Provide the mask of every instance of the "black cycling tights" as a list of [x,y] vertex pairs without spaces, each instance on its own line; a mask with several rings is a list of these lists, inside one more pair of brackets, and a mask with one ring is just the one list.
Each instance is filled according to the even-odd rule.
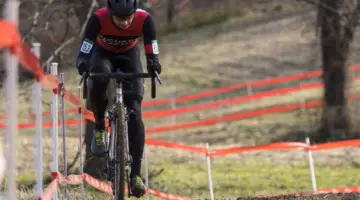
[[[143,92],[143,80],[130,80],[131,85],[125,83],[123,89],[126,90],[130,90],[134,93],[128,94],[123,96],[124,103],[128,111],[133,111],[129,113],[128,129],[129,139],[130,153],[133,159],[131,178],[136,175],[140,175],[141,167],[141,163],[144,146],[145,134],[144,125],[142,119],[141,105]],[[140,61],[138,47],[124,54],[120,55],[110,53],[98,48],[94,50],[90,64],[91,66],[91,72],[98,73],[108,73],[114,71],[114,66],[118,66],[124,72],[142,72]],[[91,108],[94,114],[96,122],[95,123],[95,128],[100,130],[105,128],[104,120],[105,112],[109,102],[109,97],[113,98],[115,94],[107,95],[107,89],[109,81],[98,77],[91,78],[90,93]],[[124,55],[128,57],[128,61],[118,60]],[[120,67],[121,64],[124,67]],[[113,90],[108,90],[109,91],[115,91]]]

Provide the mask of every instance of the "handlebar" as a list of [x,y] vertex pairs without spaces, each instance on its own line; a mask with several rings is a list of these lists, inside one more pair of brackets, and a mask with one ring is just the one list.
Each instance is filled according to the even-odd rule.
[[127,79],[146,78],[151,78],[151,95],[153,99],[156,98],[156,79],[162,86],[162,82],[158,73],[156,71],[155,73],[155,77],[151,76],[151,74],[147,73],[125,73],[121,72],[105,73],[92,73],[84,72],[81,79],[80,84],[83,83],[83,87],[84,91],[83,94],[83,98],[86,99],[87,97],[87,84],[85,80],[86,80],[88,76],[92,77],[96,77],[111,78],[118,80],[116,81],[120,81],[123,79]]

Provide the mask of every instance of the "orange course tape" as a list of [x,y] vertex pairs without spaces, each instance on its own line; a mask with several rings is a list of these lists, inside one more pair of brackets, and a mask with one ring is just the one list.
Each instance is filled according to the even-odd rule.
[[[103,192],[105,192],[111,195],[113,194],[111,185],[102,181],[99,180],[85,173],[76,175],[68,175],[67,177],[61,176],[63,175],[58,172],[54,172],[53,174],[52,172],[53,178],[53,180],[50,184],[43,192],[38,199],[39,200],[51,200],[52,198],[52,193],[56,191],[59,189],[59,185],[63,186],[67,184],[75,185],[79,185],[80,184],[84,181],[88,183],[91,186]],[[147,193],[152,195],[157,196],[163,199],[172,200],[191,200],[190,198],[177,196],[176,195],[168,194],[153,190],[149,188],[147,191]]]
[[[250,96],[242,96],[234,98],[230,98],[223,100],[219,100],[214,102],[199,104],[198,105],[182,107],[175,109],[158,110],[145,112],[143,113],[143,117],[145,118],[158,117],[181,114],[189,112],[193,112],[208,109],[215,108],[221,106],[225,106],[242,102],[247,102],[251,100],[256,100],[264,98],[269,97],[291,93],[300,91],[305,90],[318,88],[323,86],[323,82],[314,82],[316,83],[311,83],[303,85],[299,87],[285,88],[255,93]],[[77,97],[72,95],[71,93],[65,92],[66,99],[71,99],[70,101],[74,104],[80,104]],[[94,117],[91,111],[81,108],[82,113],[84,114],[86,119],[93,121]],[[64,112],[67,114],[71,113],[75,113],[79,109],[73,108]],[[51,116],[51,113],[47,112],[43,112],[43,116]],[[27,117],[35,118],[34,114],[30,114],[23,117]],[[360,76],[351,79],[356,81],[360,80]],[[6,115],[0,115],[0,118],[6,118]]]
[[[78,185],[85,181],[90,185],[97,189],[110,195],[112,195],[112,190],[111,185],[96,179],[91,176],[87,174],[71,175],[64,177],[58,172],[54,172],[53,175],[53,180],[43,192],[37,200],[51,200],[53,192],[58,191],[59,187],[67,184]],[[318,190],[314,192],[296,193],[292,195],[311,194],[320,194],[343,193],[360,193],[360,186],[352,186],[354,187],[338,188],[331,188]],[[191,200],[191,198],[176,196],[177,195],[168,194],[153,190],[149,188],[146,193],[157,196],[163,199],[172,200]],[[270,197],[283,196],[287,194],[278,194],[276,195],[262,195],[257,197]]]
[[[188,122],[180,124],[170,125],[165,125],[165,126],[146,129],[146,134],[151,134],[155,133],[175,130],[187,128],[191,128],[204,126],[208,126],[227,121],[231,121],[243,119],[270,114],[285,112],[296,110],[302,108],[302,104],[291,104],[287,105],[282,105],[274,107],[265,108],[257,110],[244,112],[234,113],[217,118]],[[314,100],[307,103],[303,105],[305,109],[317,107],[322,105],[322,101],[318,100]],[[83,112],[86,119],[94,122],[94,118],[92,112],[82,108],[80,112]],[[34,128],[36,124],[26,123],[17,124],[19,128]],[[68,120],[65,125],[77,125],[79,121],[75,120]],[[360,99],[360,94],[356,94],[349,97],[351,99]],[[42,127],[51,127],[51,122],[44,122]],[[0,128],[6,128],[6,123],[0,123]]]
[[[191,122],[187,122],[180,124],[171,125],[167,125],[160,127],[150,128],[146,130],[146,134],[151,134],[155,133],[175,130],[187,128],[191,128],[205,126],[213,125],[221,122],[238,120],[271,114],[286,112],[296,110],[302,108],[302,104],[290,104],[288,105],[282,105],[274,107],[270,107],[252,111],[234,113],[217,118],[195,121]],[[321,100],[315,100],[307,103],[303,106],[307,109],[310,108],[318,107],[323,104]],[[360,94],[356,94],[349,97],[351,99],[360,99]]]
[[161,146],[169,148],[177,149],[181,149],[192,152],[197,153],[204,154],[204,156],[207,152],[207,149],[203,147],[199,147],[186,145],[169,142],[146,138],[145,141],[146,144],[151,145],[157,146]]
[[[188,101],[193,100],[199,99],[224,93],[247,87],[248,85],[254,88],[256,87],[273,85],[287,82],[292,81],[300,80],[308,78],[318,77],[318,76],[322,75],[322,70],[315,70],[317,71],[305,72],[307,73],[302,73],[286,76],[274,78],[263,80],[254,81],[249,83],[242,83],[220,88],[215,89],[194,94],[177,98],[175,100],[176,103],[180,103]],[[143,104],[144,107],[149,106],[162,105],[170,103],[173,100],[169,99],[164,99],[162,100],[144,101]],[[349,71],[353,71],[360,70],[360,65],[356,65],[349,67]]]
[[21,39],[20,35],[17,30],[17,27],[12,23],[5,20],[0,20],[0,26],[2,30],[1,32],[0,43],[0,48],[10,48],[13,53],[16,50],[13,48],[19,44],[20,44]]
[[320,82],[315,82],[317,83],[312,83],[304,85],[300,87],[288,88],[283,88],[281,89],[262,92],[256,93],[250,96],[242,96],[234,98],[231,98],[208,103],[200,104],[192,106],[183,107],[175,109],[161,110],[157,110],[149,112],[144,112],[143,117],[147,118],[150,117],[159,117],[171,115],[181,114],[189,112],[193,112],[208,109],[224,106],[230,105],[242,102],[247,102],[251,100],[255,100],[278,95],[282,95],[294,92],[298,92],[303,90],[310,89],[318,88],[324,85]]

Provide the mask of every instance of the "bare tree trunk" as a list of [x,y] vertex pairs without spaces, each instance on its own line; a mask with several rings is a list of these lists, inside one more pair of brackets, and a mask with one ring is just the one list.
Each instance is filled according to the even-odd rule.
[[[324,91],[324,101],[322,121],[322,126],[317,140],[322,142],[330,140],[337,140],[349,137],[350,129],[349,117],[347,107],[346,91],[347,75],[346,61],[349,53],[349,46],[353,37],[354,30],[350,24],[345,24],[341,17],[336,13],[329,10],[319,5],[319,23],[321,30],[321,44],[322,50]],[[332,8],[337,11],[339,11],[339,7],[342,0],[321,0],[322,4]]]

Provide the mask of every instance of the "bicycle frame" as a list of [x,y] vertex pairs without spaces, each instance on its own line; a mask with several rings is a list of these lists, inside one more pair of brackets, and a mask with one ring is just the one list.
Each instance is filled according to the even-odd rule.
[[[157,79],[160,84],[163,84],[157,72],[155,77],[147,73],[127,73],[116,72],[112,73],[99,73],[91,74],[89,76],[116,79],[116,92],[115,101],[111,108],[107,112],[110,125],[110,136],[106,138],[107,163],[108,177],[115,186],[113,188],[116,199],[123,199],[125,195],[124,191],[125,187],[124,179],[126,178],[128,189],[128,197],[132,197],[131,190],[131,183],[130,178],[132,158],[129,151],[129,143],[127,122],[128,118],[127,108],[124,104],[123,97],[123,87],[122,80],[129,78],[131,79],[136,78],[151,78],[151,94],[152,98],[156,98],[156,84],[155,79]],[[87,86],[86,79],[89,74],[84,73],[80,82],[84,81],[84,93],[83,98],[86,99],[87,95]],[[114,173],[115,179],[111,179],[112,171]],[[116,186],[120,186],[123,188],[116,188]],[[115,167],[114,169],[110,169],[111,167]]]
[[[125,161],[124,165],[125,171],[125,175],[127,180],[128,192],[128,197],[132,196],[131,195],[131,191],[130,178],[132,158],[130,154],[129,147],[129,142],[127,125],[128,117],[127,109],[123,101],[123,93],[122,82],[120,81],[116,81],[116,90],[115,103],[114,103],[112,108],[108,111],[109,115],[110,127],[113,127],[113,128],[110,129],[110,141],[108,141],[109,149],[108,153],[110,161],[116,160],[116,149],[120,147],[115,146],[117,138],[115,137],[123,137],[124,141],[125,149]],[[118,127],[116,123],[120,123],[123,121],[119,119],[118,113],[119,114],[125,116],[123,127],[124,127],[123,132],[122,134],[118,135],[117,136],[117,131],[114,127]],[[120,111],[125,113],[119,113],[119,111]]]

